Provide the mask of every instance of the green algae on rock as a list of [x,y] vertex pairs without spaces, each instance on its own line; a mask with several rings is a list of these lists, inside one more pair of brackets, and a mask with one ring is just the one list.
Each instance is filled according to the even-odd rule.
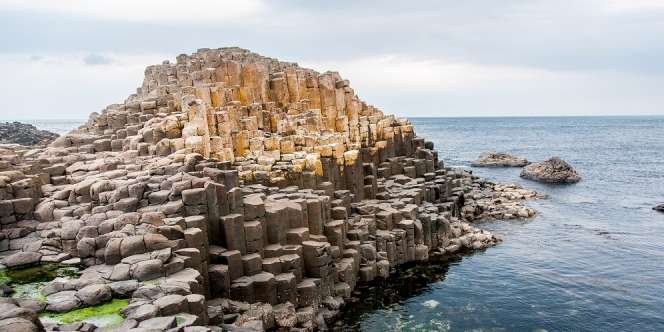
[[66,267],[56,264],[46,264],[42,265],[19,269],[4,269],[0,270],[0,282],[8,285],[25,284],[40,282],[46,282],[51,281],[58,277],[65,277],[63,278],[76,277],[78,274],[78,269],[74,267]]
[[71,279],[78,276],[78,269],[75,267],[68,267],[56,264],[45,264],[28,268],[18,269],[0,269],[0,283],[5,284],[11,288],[13,292],[11,297],[25,299],[33,299],[45,302],[46,298],[41,292],[48,282],[55,280],[59,278],[66,279]]
[[122,310],[128,306],[129,301],[126,299],[114,299],[109,302],[95,306],[78,309],[63,313],[46,312],[39,315],[40,319],[44,322],[51,322],[61,324],[69,324],[77,322],[86,322],[91,323],[99,327],[109,327],[116,326],[122,323],[124,317],[120,314]]

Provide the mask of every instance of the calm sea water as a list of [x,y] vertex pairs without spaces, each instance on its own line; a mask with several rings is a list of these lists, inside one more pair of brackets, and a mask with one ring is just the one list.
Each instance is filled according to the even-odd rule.
[[480,226],[502,235],[505,242],[486,251],[465,257],[454,263],[401,270],[401,278],[363,289],[359,296],[362,300],[348,307],[343,329],[369,331],[628,331],[664,331],[664,214],[650,210],[656,203],[664,201],[664,117],[552,117],[548,118],[454,118],[412,119],[418,134],[433,141],[447,165],[467,167],[482,151],[506,151],[538,161],[557,154],[570,163],[582,174],[583,181],[575,185],[552,186],[519,179],[520,169],[472,169],[475,174],[499,182],[516,182],[545,194],[549,198],[529,203],[540,212],[536,218],[526,221],[506,221],[484,222]]
[[[572,164],[582,175],[583,181],[575,185],[552,186],[520,179],[518,168],[496,169],[472,168],[473,173],[498,182],[516,182],[545,194],[549,198],[529,203],[540,212],[536,218],[526,221],[504,221],[486,222],[479,225],[505,237],[502,244],[452,263],[413,267],[399,271],[399,276],[385,282],[361,289],[360,301],[348,306],[342,330],[380,331],[664,331],[664,215],[650,209],[664,198],[664,117],[553,117],[549,118],[412,118],[418,134],[433,141],[447,165],[466,167],[482,152],[491,150],[506,151],[538,161],[557,154]],[[40,128],[64,134],[81,124],[83,120],[66,121],[33,121]]]

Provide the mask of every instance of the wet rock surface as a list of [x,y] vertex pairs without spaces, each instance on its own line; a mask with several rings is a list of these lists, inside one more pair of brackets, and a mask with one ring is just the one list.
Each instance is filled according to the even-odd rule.
[[19,122],[0,122],[0,144],[18,144],[26,146],[43,145],[47,144],[59,137],[59,135],[45,130],[41,130],[32,125]]
[[[80,275],[70,280],[52,279],[33,296],[16,302],[19,307],[43,315],[68,315],[69,323],[47,322],[46,330],[163,330],[192,331],[297,329],[305,331],[328,329],[358,284],[388,278],[402,263],[425,262],[434,257],[486,249],[501,241],[499,237],[470,224],[477,219],[530,218],[536,214],[524,202],[539,195],[518,186],[489,183],[464,170],[445,167],[432,143],[417,136],[409,121],[389,115],[358,99],[348,82],[334,72],[321,73],[235,48],[207,49],[147,68],[142,87],[122,103],[110,105],[100,114],[93,114],[87,124],[44,147],[29,149],[18,146],[3,147],[0,159],[0,256],[8,268],[57,263],[81,267]],[[17,314],[0,319],[0,329],[18,324],[41,332],[40,322]],[[90,313],[109,304],[121,321],[90,318]],[[112,304],[125,301],[121,308]]]
[[529,163],[527,159],[522,157],[514,156],[510,154],[502,152],[486,152],[479,155],[477,160],[472,162],[471,166],[476,167],[522,167],[528,165]]
[[552,183],[574,183],[579,182],[581,178],[572,166],[558,157],[553,157],[545,161],[528,165],[522,171],[520,175],[523,178],[541,182]]

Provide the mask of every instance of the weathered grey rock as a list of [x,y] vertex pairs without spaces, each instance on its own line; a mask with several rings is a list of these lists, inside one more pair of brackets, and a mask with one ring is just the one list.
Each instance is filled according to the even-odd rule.
[[486,152],[479,155],[477,160],[474,161],[470,164],[474,167],[521,167],[525,166],[529,164],[528,160],[525,158],[511,155],[507,153],[499,152]]
[[158,278],[163,276],[163,264],[161,260],[157,259],[152,259],[148,260],[142,261],[135,264],[131,265],[130,269],[130,273],[131,277],[141,281],[149,280]]
[[158,306],[151,304],[144,304],[134,308],[126,308],[131,309],[128,313],[126,309],[124,312],[127,318],[132,320],[141,321],[153,318],[157,316],[158,312]]
[[157,299],[154,303],[159,309],[160,315],[166,316],[188,311],[188,306],[185,297],[181,295],[174,294],[172,295],[168,295]]
[[112,289],[108,285],[102,284],[92,284],[84,287],[77,292],[76,296],[86,305],[91,306],[105,302],[112,298]]
[[9,318],[7,319],[0,320],[0,331],[23,332],[37,332],[41,330],[36,324],[28,320],[21,318]]
[[144,236],[137,235],[135,236],[131,236],[123,239],[120,246],[120,252],[122,257],[128,257],[132,255],[144,253],[146,252],[146,245],[144,240]]
[[10,268],[17,268],[29,266],[34,265],[39,263],[42,256],[42,254],[37,252],[25,252],[21,251],[4,258],[2,261],[2,264]]
[[150,330],[164,331],[171,328],[175,327],[176,323],[176,318],[173,316],[166,317],[158,317],[152,318],[142,321],[139,325],[140,328],[144,328]]
[[77,291],[63,291],[48,296],[46,310],[50,311],[59,312],[65,312],[70,311],[80,306],[81,302],[77,295]]
[[569,164],[558,157],[553,157],[548,160],[541,162],[528,165],[522,171],[520,175],[521,177],[532,180],[549,183],[575,183],[581,180],[581,178],[573,168]]
[[131,296],[133,292],[137,289],[139,285],[136,280],[126,280],[122,281],[119,281],[108,284],[112,291],[114,296],[122,298],[126,298]]

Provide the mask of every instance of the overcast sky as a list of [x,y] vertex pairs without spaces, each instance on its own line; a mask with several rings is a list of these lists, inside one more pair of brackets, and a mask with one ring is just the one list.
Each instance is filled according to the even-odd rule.
[[403,1],[211,0],[189,1],[155,0],[0,0],[0,119],[60,118],[83,119],[91,112],[101,110],[107,104],[121,102],[142,83],[144,67],[204,47],[240,46],[259,53],[319,70],[336,70],[349,80],[360,97],[390,113],[406,116],[482,116],[664,114],[664,0],[582,0],[536,1],[497,0]]

